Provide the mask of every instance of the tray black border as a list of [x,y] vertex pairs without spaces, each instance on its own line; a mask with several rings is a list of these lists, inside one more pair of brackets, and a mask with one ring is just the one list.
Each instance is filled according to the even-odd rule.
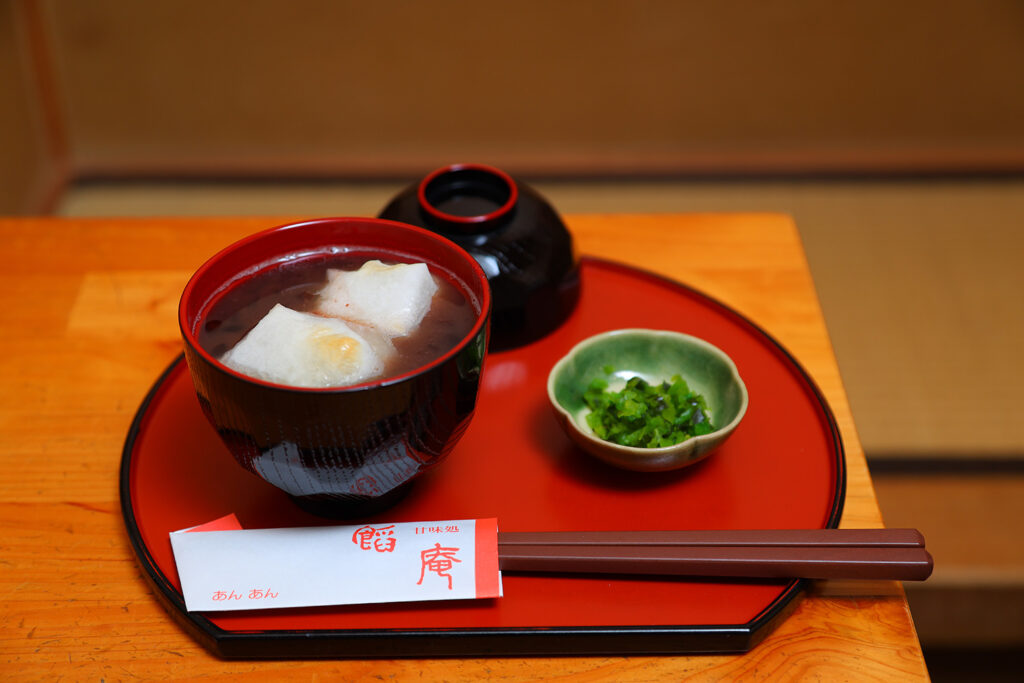
[[[122,451],[119,486],[121,507],[129,539],[149,585],[174,618],[211,652],[225,659],[406,658],[545,656],[733,654],[746,652],[762,640],[796,605],[794,599],[802,593],[807,580],[794,580],[788,584],[784,592],[749,622],[732,625],[709,625],[469,629],[372,629],[272,630],[237,632],[224,630],[199,613],[188,612],[183,599],[157,565],[143,541],[132,504],[130,482],[132,452],[149,407],[173,371],[185,360],[183,352],[164,370],[147,393],[133,419]],[[825,528],[837,528],[845,500],[846,478],[845,449],[833,412],[816,383],[794,356],[769,333],[733,308],[692,287],[656,273],[606,259],[584,256],[581,261],[626,271],[685,290],[704,299],[749,327],[780,351],[804,379],[826,417],[837,459],[834,501]]]

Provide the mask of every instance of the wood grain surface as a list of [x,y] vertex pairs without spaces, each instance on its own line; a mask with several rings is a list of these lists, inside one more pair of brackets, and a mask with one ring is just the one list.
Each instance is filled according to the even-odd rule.
[[[157,376],[181,350],[175,315],[178,297],[190,273],[218,249],[249,233],[285,222],[292,217],[202,219],[0,219],[0,243],[5,259],[0,275],[0,465],[0,676],[6,680],[263,679],[376,678],[438,680],[677,680],[691,677],[703,680],[915,680],[929,677],[901,586],[891,582],[816,582],[781,624],[746,655],[679,657],[617,657],[330,661],[222,661],[208,653],[171,619],[144,582],[125,533],[118,501],[118,471],[124,437],[137,407]],[[579,252],[614,259],[670,276],[720,299],[764,327],[795,355],[822,389],[836,416],[846,445],[848,478],[842,527],[876,527],[882,524],[873,489],[795,226],[787,216],[769,214],[712,214],[704,215],[567,215]]]

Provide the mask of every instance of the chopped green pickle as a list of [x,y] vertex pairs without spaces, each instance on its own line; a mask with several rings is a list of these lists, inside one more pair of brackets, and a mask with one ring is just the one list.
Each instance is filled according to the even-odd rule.
[[[703,396],[691,391],[680,375],[673,375],[671,380],[653,385],[638,377],[630,378],[621,391],[610,391],[608,381],[600,377],[593,379],[582,397],[591,411],[586,417],[587,423],[598,437],[617,444],[634,447],[656,448],[674,445],[694,436],[709,433],[716,430],[708,417],[708,409]],[[604,372],[610,376],[615,370],[607,365]]]

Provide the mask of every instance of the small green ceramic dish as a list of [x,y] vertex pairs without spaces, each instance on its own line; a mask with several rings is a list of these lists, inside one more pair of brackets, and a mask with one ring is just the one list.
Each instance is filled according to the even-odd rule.
[[[733,361],[722,351],[704,340],[678,332],[641,329],[622,329],[599,334],[580,342],[555,364],[548,377],[547,390],[549,399],[564,430],[580,448],[610,464],[635,471],[661,471],[677,469],[695,463],[708,455],[731,435],[745,415],[749,400],[746,388]],[[588,410],[582,394],[595,377],[607,378],[612,390],[618,390],[631,377],[638,376],[653,384],[667,380],[676,374],[680,374],[692,390],[705,397],[711,421],[718,429],[708,434],[695,436],[675,445],[657,448],[644,448],[624,446],[600,439],[586,423]],[[608,365],[615,369],[614,375],[609,379],[603,370]]]

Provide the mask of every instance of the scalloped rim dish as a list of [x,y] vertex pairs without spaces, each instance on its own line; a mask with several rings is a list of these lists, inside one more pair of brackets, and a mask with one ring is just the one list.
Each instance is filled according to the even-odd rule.
[[[548,376],[547,395],[563,427],[575,443],[587,452],[615,466],[638,471],[666,471],[690,465],[706,457],[730,436],[743,419],[749,404],[749,396],[745,385],[733,360],[720,349],[705,340],[679,332],[638,328],[614,330],[595,335],[578,343],[554,365]],[[589,351],[623,341],[626,337],[641,338],[649,342],[696,349],[728,370],[729,388],[737,394],[738,404],[728,422],[711,433],[692,437],[672,446],[653,448],[642,448],[619,445],[596,437],[584,419],[589,410],[584,406],[566,405],[565,396],[559,396],[559,379],[572,369],[572,364]],[[628,367],[618,369],[616,376],[639,375],[650,381],[659,381],[668,378],[658,373]],[[681,367],[675,370],[691,383],[692,373]],[[710,405],[712,415],[723,410],[721,405]],[[700,393],[706,393],[699,381],[695,385]]]

